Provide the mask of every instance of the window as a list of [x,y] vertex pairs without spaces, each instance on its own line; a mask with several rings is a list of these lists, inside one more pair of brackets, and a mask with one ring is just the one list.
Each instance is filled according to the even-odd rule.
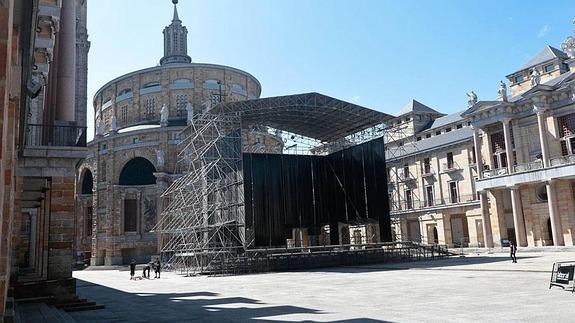
[[412,120],[410,119],[412,118],[408,117],[406,119],[405,117],[405,122],[408,122]]
[[144,117],[146,120],[150,120],[155,118],[156,100],[156,98],[154,97],[148,97],[150,98],[146,98],[144,104],[145,108],[145,112]]
[[93,207],[92,205],[88,205],[86,208],[85,215],[86,213],[85,222],[85,234],[86,236],[90,236],[92,235],[92,231],[93,211]]
[[559,130],[562,155],[565,156],[575,154],[575,113],[559,117],[558,120]]
[[451,131],[453,129],[450,127],[446,128],[445,131],[446,133]]
[[458,197],[457,182],[453,181],[451,182],[449,182],[449,187],[450,197],[451,203],[458,203],[459,201]]
[[158,82],[151,82],[144,84],[142,87],[142,89],[150,88],[160,86],[160,83]]
[[429,207],[434,205],[434,201],[433,186],[431,185],[425,187],[426,195],[426,200],[427,204],[425,204]]
[[411,209],[413,208],[412,197],[412,192],[410,189],[406,189],[405,192],[405,198],[406,206],[405,204],[406,209]]
[[518,75],[514,77],[514,79],[515,83],[519,83],[524,81],[525,77],[522,75]]
[[124,232],[137,232],[137,211],[138,213],[137,199],[124,199]]
[[415,139],[418,141],[421,141],[422,139],[423,138],[419,136]]
[[407,164],[405,164],[403,170],[403,177],[405,178],[409,178],[409,165]]
[[128,107],[129,106],[125,105],[121,107],[121,119],[123,123],[126,123],[128,119]]
[[554,66],[553,64],[549,64],[544,67],[544,72],[552,72],[554,70]]
[[244,89],[242,85],[235,83],[233,85],[232,83],[231,90],[232,92],[238,94],[245,96],[247,95],[247,91]]
[[126,88],[119,92],[118,96],[121,96],[132,92],[131,88]]
[[476,159],[475,146],[473,146],[471,150],[472,158],[472,164],[476,164],[477,163]]
[[187,116],[186,107],[186,106],[188,102],[188,96],[185,94],[180,94],[176,95],[176,106],[177,114],[179,117],[183,117]]
[[429,174],[431,173],[431,169],[430,158],[424,158],[423,165],[423,173],[425,174]]
[[209,80],[205,80],[203,85],[204,89],[215,90],[219,90],[220,86],[220,85],[222,82],[216,79],[207,79]]
[[136,144],[139,143],[139,138],[138,137],[134,137],[133,139],[132,137],[132,144]]
[[458,124],[456,127],[456,129],[460,129],[464,126],[462,124]]
[[507,162],[505,146],[505,142],[503,132],[499,132],[491,135],[491,146],[493,154],[492,156],[493,160],[494,169],[502,168],[507,166]]
[[453,153],[452,152],[448,152],[447,155],[447,169],[453,169],[454,167]]
[[425,135],[425,138],[431,138],[431,133],[429,133]]
[[436,130],[435,135],[440,135],[441,133],[441,131],[437,131]]

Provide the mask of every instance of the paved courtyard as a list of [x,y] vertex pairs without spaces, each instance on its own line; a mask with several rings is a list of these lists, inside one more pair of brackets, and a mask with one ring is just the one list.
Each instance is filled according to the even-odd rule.
[[575,252],[522,252],[516,265],[510,262],[506,254],[484,254],[427,262],[334,268],[313,271],[220,277],[184,277],[171,273],[163,273],[160,280],[129,281],[129,271],[107,270],[77,271],[73,274],[78,280],[78,292],[81,296],[105,305],[106,309],[71,314],[76,321],[111,322],[179,321],[219,322],[271,321],[408,322],[516,321],[525,322],[573,321],[575,317],[575,295],[556,288],[548,290],[552,262],[575,260]]

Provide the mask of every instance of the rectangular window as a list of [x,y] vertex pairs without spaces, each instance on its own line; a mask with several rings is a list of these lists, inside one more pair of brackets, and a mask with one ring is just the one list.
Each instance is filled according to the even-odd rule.
[[441,133],[441,131],[436,131],[435,135],[440,135]]
[[429,133],[425,135],[425,138],[431,138],[431,134]]
[[450,127],[446,128],[445,131],[446,133],[451,131],[453,129]]
[[409,178],[409,165],[407,164],[405,164],[403,170],[403,175],[405,179]]
[[429,207],[434,205],[434,201],[433,186],[430,185],[425,187],[426,193],[426,198],[427,206]]
[[519,83],[524,81],[524,79],[525,79],[523,75],[517,75],[519,76],[515,76],[514,81],[515,79],[515,83]]
[[451,203],[457,203],[459,202],[458,195],[457,186],[457,182],[449,182],[449,187],[450,197]]
[[185,94],[180,94],[176,95],[176,108],[178,116],[179,117],[183,117],[187,116],[186,107],[186,106],[188,102],[188,96]]
[[457,129],[461,129],[463,125],[462,124],[458,124],[456,127]]
[[121,107],[121,119],[123,123],[126,123],[128,119],[128,107],[129,106],[125,105]]
[[554,66],[553,64],[549,64],[545,66],[544,69],[545,72],[552,72],[554,70]]
[[146,99],[144,104],[145,106],[145,112],[144,117],[146,120],[150,120],[155,118],[156,102],[156,98],[154,97],[150,97]]
[[405,191],[406,209],[411,209],[413,208],[412,197],[412,191],[410,189],[406,189]]
[[86,207],[85,215],[86,213],[85,222],[85,228],[86,236],[90,236],[92,235],[92,231],[93,213],[93,207],[94,206],[90,205]]
[[454,167],[454,163],[453,154],[452,152],[448,152],[447,155],[447,168],[449,169],[453,169]]
[[422,139],[422,137],[418,136],[416,139],[416,141],[421,141]]
[[429,174],[431,173],[431,169],[430,158],[424,158],[424,162],[423,173],[425,174]]
[[137,199],[124,199],[124,232],[137,232],[137,214],[138,210],[137,203]]

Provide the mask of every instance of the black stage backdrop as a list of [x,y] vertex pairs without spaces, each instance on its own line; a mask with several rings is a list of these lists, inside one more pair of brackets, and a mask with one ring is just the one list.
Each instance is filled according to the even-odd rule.
[[380,237],[382,241],[391,241],[391,229],[389,213],[385,157],[383,137],[325,156],[288,155],[268,154],[243,154],[244,191],[245,203],[246,227],[255,234],[255,247],[270,247],[285,246],[287,239],[292,237],[291,228],[307,227],[310,234],[319,234],[321,227],[330,224],[331,244],[339,244],[338,222],[351,223],[364,223],[371,219],[379,221]]

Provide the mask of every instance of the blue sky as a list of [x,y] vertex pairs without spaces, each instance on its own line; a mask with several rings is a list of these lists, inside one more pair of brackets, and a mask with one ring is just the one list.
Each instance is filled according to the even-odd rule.
[[[222,64],[246,70],[260,80],[263,88],[262,97],[315,91],[388,113],[394,114],[412,98],[442,112],[449,113],[464,109],[467,102],[466,92],[474,89],[480,99],[495,99],[499,81],[525,63],[547,44],[559,48],[562,41],[574,33],[572,21],[575,16],[575,0],[524,1],[389,0],[181,0],[178,9],[180,18],[188,29],[188,51],[194,62]],[[89,0],[88,5],[88,30],[91,47],[89,55],[88,94],[89,126],[93,127],[92,95],[109,80],[135,70],[157,65],[163,53],[162,29],[171,22],[173,8],[170,0]]]

